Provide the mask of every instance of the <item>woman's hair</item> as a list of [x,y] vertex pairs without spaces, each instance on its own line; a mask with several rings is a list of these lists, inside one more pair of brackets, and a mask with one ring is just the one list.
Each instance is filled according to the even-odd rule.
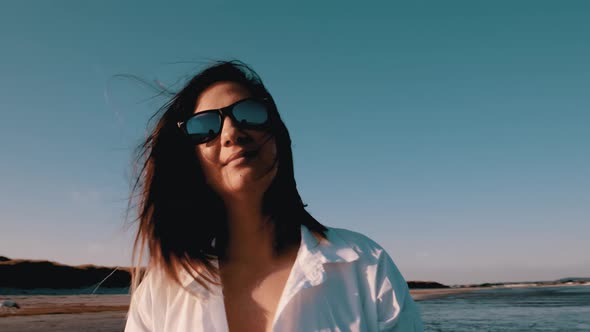
[[194,144],[178,128],[177,123],[186,120],[193,114],[197,99],[203,91],[216,82],[235,82],[246,88],[254,98],[267,98],[272,121],[270,130],[276,141],[278,166],[276,175],[263,197],[263,212],[269,216],[274,230],[274,249],[275,255],[300,240],[300,226],[304,225],[324,238],[326,228],[308,213],[297,190],[294,175],[291,142],[288,131],[279,114],[275,102],[257,74],[247,65],[238,61],[218,61],[195,76],[154,115],[164,111],[152,132],[137,150],[138,168],[130,202],[136,202],[138,227],[133,250],[132,292],[140,282],[142,255],[147,249],[148,261],[148,270],[155,267],[162,269],[168,277],[180,284],[179,271],[183,268],[200,284],[209,290],[209,283],[217,284],[219,272],[214,262],[223,252],[227,231],[225,208],[220,196],[208,185],[196,155]]

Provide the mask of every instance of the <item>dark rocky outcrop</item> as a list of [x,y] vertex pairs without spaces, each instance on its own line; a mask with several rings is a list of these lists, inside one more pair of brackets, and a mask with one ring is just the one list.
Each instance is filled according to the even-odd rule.
[[441,284],[437,282],[429,281],[408,281],[408,287],[411,289],[423,289],[444,288],[450,288],[449,286]]
[[[48,261],[18,260],[8,260],[4,261],[0,261],[0,288],[10,288],[27,289],[40,288],[61,289],[84,288],[96,285],[109,275],[116,268],[90,265],[74,266],[70,266]],[[130,286],[130,274],[127,268],[118,268],[100,287],[109,288],[123,288]]]
[[[0,256],[0,288],[33,289],[39,289],[43,288],[52,289],[76,289],[87,288],[95,286],[112,273],[116,268],[90,265],[70,266],[48,261],[22,260],[13,260]],[[129,268],[119,268],[102,283],[101,288],[122,288],[129,287],[130,283],[130,277]],[[448,288],[450,287],[436,282],[428,281],[409,281],[408,285],[410,289]]]

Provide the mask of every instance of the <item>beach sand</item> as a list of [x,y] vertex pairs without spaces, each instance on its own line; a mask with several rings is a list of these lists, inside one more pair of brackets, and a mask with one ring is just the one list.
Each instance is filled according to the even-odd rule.
[[449,295],[484,289],[480,287],[464,287],[462,288],[453,288],[431,289],[414,289],[410,291],[414,300],[417,301],[427,300],[437,298],[443,297]]
[[43,331],[72,332],[102,332],[123,331],[130,297],[126,295],[79,295],[57,296],[6,296],[0,295],[0,300],[10,299],[19,304],[22,309],[14,310],[0,310],[0,332],[39,332]]
[[111,312],[87,313],[65,314],[39,315],[26,316],[0,317],[0,331],[5,332],[39,332],[43,331],[72,332],[119,332],[124,331],[126,312],[122,311],[118,312],[109,311]]
[[[58,296],[6,296],[0,295],[0,301],[7,299],[13,300],[20,305],[22,309],[6,311],[0,310],[0,332],[39,332],[43,331],[72,332],[76,331],[91,332],[106,332],[123,331],[130,298],[129,295],[80,295]],[[453,289],[434,289],[414,290],[410,291],[415,300],[419,301],[476,289],[474,288],[457,288]]]

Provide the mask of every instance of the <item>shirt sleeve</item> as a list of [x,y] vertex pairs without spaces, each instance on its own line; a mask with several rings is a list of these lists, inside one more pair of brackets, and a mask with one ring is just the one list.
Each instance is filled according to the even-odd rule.
[[400,332],[420,332],[424,331],[423,325],[419,309],[409,293],[409,289],[405,280],[387,253],[383,251],[378,263],[376,279],[376,300],[379,331]]
[[149,278],[149,273],[137,288],[132,296],[127,318],[125,329],[124,332],[149,332],[154,331],[151,315],[152,307],[152,299]]

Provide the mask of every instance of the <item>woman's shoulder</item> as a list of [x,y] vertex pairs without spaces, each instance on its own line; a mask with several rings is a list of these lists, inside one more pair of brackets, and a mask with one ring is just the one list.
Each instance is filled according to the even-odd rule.
[[354,250],[358,256],[358,261],[362,270],[368,273],[370,279],[375,280],[375,285],[387,285],[384,289],[393,289],[397,292],[408,293],[408,288],[405,280],[397,266],[387,251],[378,243],[366,235],[361,233],[345,229],[337,228],[328,228],[327,236],[329,241],[333,241],[342,243],[346,243],[347,248]]
[[372,289],[389,289],[393,290],[401,296],[400,299],[408,293],[407,283],[391,257],[381,245],[367,235],[346,229],[328,227],[326,234],[328,242],[332,243],[333,249],[339,252],[354,251],[357,258],[353,261],[363,278],[369,281]]
[[384,258],[387,254],[382,246],[371,238],[364,234],[347,229],[331,227],[327,227],[326,237],[329,242],[335,243],[347,246],[355,251],[361,259],[376,263],[378,261]]
[[[162,267],[153,266],[146,269],[146,271],[141,281],[136,289],[132,292],[132,297],[140,298],[145,301],[146,300],[151,299],[155,300],[163,298],[163,295],[168,294],[180,287],[180,285],[168,276]],[[182,275],[178,276],[182,278]]]
[[155,268],[146,268],[142,278],[137,287],[137,288],[132,291],[132,298],[140,298],[144,300],[152,297],[152,293],[160,288],[159,286],[162,285],[162,279],[163,275],[159,269]]

